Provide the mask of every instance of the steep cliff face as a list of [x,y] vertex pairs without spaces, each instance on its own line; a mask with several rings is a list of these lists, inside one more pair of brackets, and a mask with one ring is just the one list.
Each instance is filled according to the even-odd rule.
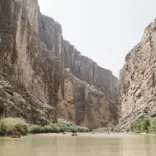
[[[15,87],[18,83],[18,86],[22,86],[24,93],[28,92],[28,94],[35,98],[36,106],[31,100],[34,99],[30,97],[30,100],[22,100],[24,97],[24,95],[20,95],[22,96],[21,100],[18,105],[14,101],[14,97],[11,96],[12,108],[7,98],[5,103],[1,103],[5,106],[5,115],[8,116],[12,115],[13,110],[15,116],[22,116],[38,123],[45,123],[51,121],[56,121],[56,113],[55,109],[58,101],[57,94],[60,82],[60,65],[59,57],[55,58],[51,56],[51,49],[46,47],[47,39],[43,44],[41,35],[44,31],[45,37],[47,32],[44,28],[45,27],[39,28],[42,16],[39,11],[38,5],[36,0],[26,0],[18,1],[2,0],[0,3],[1,8],[0,17],[0,31],[1,41],[0,46],[1,54],[1,63],[0,70],[1,68],[1,73],[5,73],[5,77],[12,85],[12,89],[17,88],[17,93],[21,94],[19,87]],[[54,41],[53,40],[53,45],[59,45],[60,40],[56,37]],[[62,33],[60,27],[53,25],[59,29],[55,33]],[[8,94],[3,87],[2,89],[3,94]],[[25,107],[20,105],[23,101],[25,103]],[[57,46],[55,53],[60,51]],[[25,108],[26,106],[30,111],[26,112]],[[4,99],[4,96],[0,97]],[[43,107],[45,109],[40,109]],[[14,93],[14,89],[12,92]],[[7,108],[11,107],[11,109]],[[54,111],[52,112],[52,108]]]
[[[72,73],[65,72],[64,77],[64,83],[63,92],[62,91],[60,86],[59,93],[59,102],[57,106],[57,116],[63,118],[64,118],[70,121],[74,121],[77,124],[82,126],[86,126],[92,129],[99,127],[104,126],[111,122],[117,122],[118,120],[118,109],[116,101],[112,101],[105,93],[99,90],[93,86],[91,86],[83,81],[82,81],[71,74]],[[64,97],[63,94],[61,93],[64,93]]]
[[0,58],[0,107],[1,111],[0,112],[6,116],[21,116],[30,121],[37,123],[45,124],[49,122],[56,122],[57,118],[61,117],[66,119],[91,128],[95,128],[117,119],[118,115],[117,110],[118,98],[118,80],[113,76],[111,71],[102,68],[90,59],[83,56],[68,42],[63,40],[62,33],[62,29],[59,23],[48,17],[43,15],[40,13],[37,0],[12,0],[14,1],[6,0],[0,0],[0,51],[1,49]]
[[65,41],[64,42],[64,46],[65,58],[64,60],[65,64],[65,68],[69,68],[73,75],[80,79],[81,80],[89,84],[90,85],[94,86],[106,94],[108,97],[109,98],[114,101],[117,101],[119,87],[118,84],[118,79],[114,76],[113,76],[111,71],[100,67],[95,62],[90,59],[86,57],[81,55],[80,52],[75,49],[69,42]]
[[156,88],[156,38],[156,21],[155,21],[149,25],[145,30],[144,34],[140,43],[137,45],[127,54],[124,67],[121,71],[120,76],[120,92],[121,112],[121,121],[132,120],[138,116],[147,114],[152,116],[156,115],[156,102],[155,98]]

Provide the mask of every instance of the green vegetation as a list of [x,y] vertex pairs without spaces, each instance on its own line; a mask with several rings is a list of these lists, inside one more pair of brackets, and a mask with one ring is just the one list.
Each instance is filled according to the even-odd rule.
[[64,121],[62,120],[57,122],[59,123],[45,125],[45,126],[31,124],[25,123],[27,122],[23,119],[19,118],[5,118],[0,120],[0,134],[1,136],[8,135],[12,135],[14,133],[20,133],[22,135],[27,135],[29,133],[35,134],[44,133],[52,133],[69,132],[87,132],[89,131],[88,128],[84,127],[81,127],[69,122]]
[[132,123],[131,123],[129,128],[130,130],[130,131],[138,133],[152,133],[156,134],[156,117],[154,118],[140,118],[136,120]]
[[68,132],[74,132],[72,133],[79,132],[88,132],[88,129],[84,127],[82,127],[72,124],[71,125],[65,124],[55,123],[57,124],[50,124],[45,126],[35,125],[30,126],[30,133],[36,134],[37,133],[53,133]]
[[149,129],[150,133],[152,133],[156,134],[156,116],[155,118],[151,118],[150,123],[150,128]]
[[3,118],[5,119],[1,119],[0,122],[0,134],[3,135],[11,135],[11,134],[19,132],[21,135],[26,135],[28,132],[28,124],[25,122],[26,121],[20,118]]
[[[139,118],[133,122],[127,127],[126,132],[142,133],[147,133],[156,134],[156,117],[153,118],[149,117],[141,117],[143,118]],[[93,132],[109,132],[107,133],[112,132],[121,132],[121,130],[120,130],[114,125],[109,124],[109,125],[106,126],[108,127],[99,128],[94,130]]]

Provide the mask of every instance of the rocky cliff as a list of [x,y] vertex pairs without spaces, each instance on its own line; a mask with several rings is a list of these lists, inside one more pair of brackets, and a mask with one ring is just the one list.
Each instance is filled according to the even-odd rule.
[[1,115],[10,116],[20,116],[35,123],[44,124],[51,122],[57,122],[57,118],[62,118],[90,128],[94,128],[102,126],[113,121],[117,121],[118,117],[118,111],[117,107],[118,103],[118,82],[117,78],[113,76],[111,71],[101,68],[92,60],[82,55],[68,42],[63,40],[61,25],[52,19],[40,13],[37,0],[1,0],[0,3],[0,60],[0,111]]
[[126,121],[131,121],[135,119],[136,117],[144,115],[156,116],[156,97],[155,99],[156,93],[156,20],[148,26],[145,30],[144,34],[140,43],[133,48],[127,55],[125,60],[125,64],[120,74],[120,93],[121,113],[121,123],[129,123]]

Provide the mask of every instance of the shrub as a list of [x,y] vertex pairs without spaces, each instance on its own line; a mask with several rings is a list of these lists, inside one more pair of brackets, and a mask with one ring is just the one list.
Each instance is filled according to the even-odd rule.
[[0,127],[1,131],[4,135],[10,135],[14,133],[18,132],[23,135],[26,135],[28,132],[28,126],[24,119],[18,118],[3,118],[5,119],[1,119],[0,123]]
[[89,129],[85,127],[78,126],[78,132],[89,132]]
[[142,127],[141,131],[144,132],[148,133],[149,132],[150,124],[150,120],[148,118],[144,118],[141,123],[141,129]]
[[52,127],[56,127],[54,128],[60,131],[58,132],[63,132],[67,131],[67,125],[63,123],[58,123],[54,125],[52,125]]
[[72,133],[79,132],[88,132],[89,130],[88,128],[84,127],[78,126],[70,122],[69,122],[62,120],[61,119],[59,123],[49,124],[44,126],[31,124],[27,124],[25,120],[20,118],[5,118],[0,120],[0,135],[12,135],[14,133],[20,133],[21,135],[25,135],[29,133],[37,134],[42,133],[51,133],[68,132],[74,132]]
[[15,127],[15,130],[21,133],[21,135],[27,135],[28,131],[28,125],[19,123],[19,125],[18,123]]
[[61,131],[60,127],[56,124],[52,124],[44,126],[36,125],[31,126],[30,130],[29,131],[29,132],[34,134],[41,133],[57,133],[61,132]]
[[130,129],[133,133],[134,132],[139,133],[144,132],[148,133],[150,128],[150,120],[147,118],[142,118],[135,120],[132,124],[131,122]]
[[71,126],[69,126],[69,128],[70,132],[74,133],[78,132],[78,127],[73,125]]
[[37,134],[40,133],[44,133],[44,130],[42,126],[38,125],[30,125],[29,129],[29,133]]
[[152,133],[156,133],[156,117],[152,118],[151,117],[150,124],[150,132]]
[[45,126],[33,125],[30,126],[29,131],[31,133],[35,133],[33,134],[38,133],[52,133],[67,132],[74,132],[72,133],[79,132],[87,132],[89,131],[88,128],[82,127],[72,124],[56,123],[54,124],[49,124]]

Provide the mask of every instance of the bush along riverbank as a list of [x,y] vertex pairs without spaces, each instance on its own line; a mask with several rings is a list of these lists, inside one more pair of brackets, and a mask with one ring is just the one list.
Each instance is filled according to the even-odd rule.
[[156,136],[156,117],[153,118],[149,117],[141,117],[130,123],[128,127],[124,129],[124,131],[120,129],[120,126],[119,128],[117,124],[117,126],[112,124],[108,124],[106,127],[100,128],[93,130],[93,132],[103,132],[101,133],[106,132],[106,133],[115,132],[126,132],[141,133],[146,133],[155,134]]
[[50,133],[54,133],[69,132],[75,133],[78,132],[88,132],[89,130],[88,128],[75,125],[75,124],[68,122],[64,122],[63,120],[60,122],[52,124],[44,125],[46,126],[37,125],[26,123],[27,122],[23,119],[19,118],[5,118],[0,120],[0,135],[3,136],[9,136],[15,134],[25,135],[30,134]]
[[153,118],[149,117],[143,117],[141,118],[140,118],[136,120],[132,123],[130,125],[127,131],[129,131],[137,133],[147,133],[156,134],[156,117]]

